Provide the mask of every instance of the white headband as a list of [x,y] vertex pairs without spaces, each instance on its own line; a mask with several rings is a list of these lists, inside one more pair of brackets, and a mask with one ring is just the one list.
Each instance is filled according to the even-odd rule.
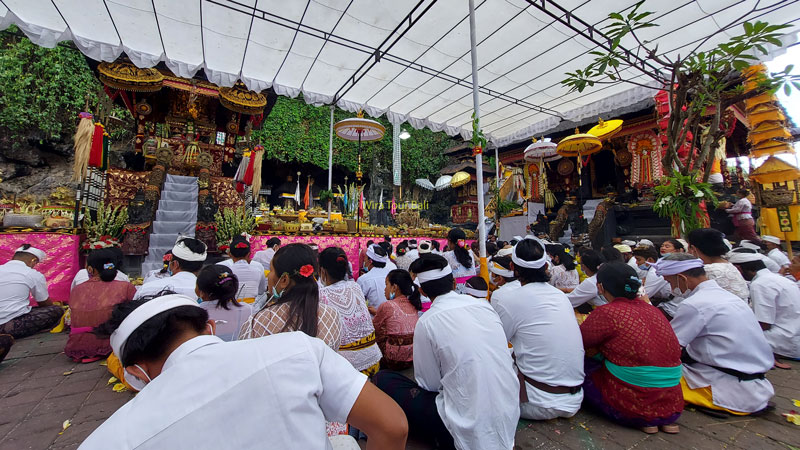
[[110,344],[114,353],[118,358],[122,359],[126,342],[130,335],[145,322],[156,315],[168,310],[183,306],[192,306],[201,308],[197,302],[184,295],[178,294],[171,294],[155,298],[143,304],[131,312],[122,322],[110,337]]
[[512,254],[514,250],[514,247],[510,247],[508,248],[504,248],[497,251],[496,255],[497,257],[508,256]]
[[464,293],[470,295],[474,297],[481,298],[485,299],[486,298],[488,294],[488,290],[479,290],[466,286],[462,288],[463,292]]
[[655,267],[657,276],[674,275],[679,274],[691,269],[705,267],[703,262],[700,258],[685,260],[667,260],[661,257],[653,266]]
[[418,247],[418,252],[422,254],[426,253],[430,253],[432,250],[432,244],[430,241],[424,240],[419,242]]
[[22,246],[15,251],[16,252],[22,252],[27,253],[36,257],[39,261],[40,262],[44,261],[46,257],[46,253],[43,251],[34,247],[30,247],[26,249],[25,250]]
[[748,241],[741,241],[739,245],[740,248],[755,250],[757,251],[761,249],[757,244],[752,243]]
[[781,244],[781,241],[779,237],[768,235],[764,235],[766,236],[761,236],[761,239],[764,241],[779,245]]
[[496,262],[493,261],[489,266],[489,270],[493,273],[497,275],[509,278],[514,278],[514,272],[509,269],[505,268]]
[[420,284],[430,281],[437,280],[443,278],[448,275],[452,274],[452,270],[448,264],[444,268],[440,269],[436,269],[430,270],[416,274],[417,279]]
[[730,252],[726,255],[729,262],[733,264],[739,264],[757,261],[762,261],[762,255],[757,253],[741,252]]
[[545,246],[540,239],[531,236],[527,236],[525,240],[532,240],[538,243],[542,247],[543,253],[542,257],[537,260],[533,261],[528,261],[521,258],[517,255],[516,250],[519,246],[515,246],[513,251],[511,255],[512,257],[512,261],[516,266],[526,268],[535,269],[539,269],[545,266],[548,260],[548,256],[545,250]]
[[373,245],[367,248],[366,255],[367,257],[376,262],[378,262],[387,263],[389,259],[388,258],[387,256],[381,256],[376,253],[373,249],[375,247],[381,247],[373,243]]
[[206,251],[206,247],[204,243],[203,246],[204,248],[202,254],[195,253],[190,249],[186,245],[183,238],[176,243],[172,249],[172,253],[174,257],[178,258],[185,261],[205,261],[207,256]]

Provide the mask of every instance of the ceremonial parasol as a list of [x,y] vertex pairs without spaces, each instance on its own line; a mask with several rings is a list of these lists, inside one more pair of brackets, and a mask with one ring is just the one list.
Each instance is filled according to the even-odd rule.
[[606,121],[604,121],[599,117],[598,124],[586,132],[602,140],[606,140],[617,134],[622,128],[623,121],[618,119]]
[[471,180],[471,176],[466,172],[460,171],[455,173],[450,181],[450,185],[455,188],[467,184]]
[[451,181],[453,177],[449,175],[444,175],[440,177],[439,177],[436,182],[434,188],[438,191],[440,191],[449,188],[450,186]]
[[419,186],[425,189],[430,190],[434,190],[434,186],[432,182],[427,179],[421,178],[415,180],[415,183]]
[[534,137],[532,142],[524,151],[524,160],[528,162],[548,162],[560,159],[562,156],[557,153],[557,145],[548,138],[537,141]]

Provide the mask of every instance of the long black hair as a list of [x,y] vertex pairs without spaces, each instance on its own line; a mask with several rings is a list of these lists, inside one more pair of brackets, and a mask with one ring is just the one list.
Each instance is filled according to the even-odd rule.
[[710,228],[694,229],[689,233],[687,239],[690,245],[692,245],[705,255],[711,257],[718,257],[727,254],[729,250],[724,241],[725,236],[721,231]]
[[[285,290],[279,298],[273,301],[270,305],[289,304],[288,316],[283,331],[301,331],[312,337],[317,337],[318,327],[319,291],[317,282],[312,275],[317,272],[317,259],[315,253],[308,245],[300,243],[293,243],[281,247],[275,254],[272,260],[272,267],[279,279],[284,273],[294,282],[294,286]],[[302,275],[301,270],[310,265],[313,272],[307,276]]]
[[87,260],[87,265],[92,268],[98,273],[101,280],[105,282],[110,282],[114,280],[117,274],[117,263],[118,263],[116,255],[108,248],[92,250],[89,254]]
[[347,256],[343,249],[339,247],[328,247],[319,254],[319,264],[321,269],[325,269],[329,278],[330,278],[329,282],[337,282],[345,279],[349,272],[349,266]]
[[639,279],[635,270],[629,265],[623,262],[615,261],[611,261],[601,265],[597,273],[597,283],[602,285],[604,290],[612,294],[615,298],[620,297],[629,299],[633,299],[637,297],[638,291],[642,284],[641,280]]
[[197,288],[201,291],[211,296],[212,300],[217,300],[217,308],[228,310],[231,304],[237,307],[242,307],[236,300],[239,285],[237,276],[228,267],[218,264],[214,264],[204,267],[197,276]]
[[398,287],[403,295],[407,297],[409,301],[418,311],[422,309],[421,298],[418,287],[414,284],[408,271],[401,269],[394,269],[387,274],[387,282]]
[[[459,228],[453,228],[449,230],[447,237],[448,241],[454,245],[454,253],[457,261],[464,267],[468,269],[472,267],[473,261],[466,247],[465,242],[466,236],[463,230]],[[460,245],[460,240],[462,245]]]
[[576,266],[574,259],[566,250],[565,246],[561,244],[546,244],[546,251],[551,257],[557,257],[558,259],[559,265],[563,265],[566,270],[569,271],[574,270]]

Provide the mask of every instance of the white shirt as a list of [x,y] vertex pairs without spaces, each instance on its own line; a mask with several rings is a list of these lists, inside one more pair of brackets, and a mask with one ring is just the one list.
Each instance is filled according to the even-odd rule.
[[648,271],[649,270],[644,270],[640,269],[634,256],[633,256],[628,260],[627,264],[633,268],[636,272],[638,277],[642,280],[644,280],[647,275]]
[[680,344],[697,363],[683,366],[683,375],[690,388],[694,389],[711,386],[714,405],[740,412],[756,412],[766,407],[768,401],[775,393],[768,379],[740,381],[735,377],[715,369],[709,365],[737,370],[748,374],[765,373],[772,368],[774,361],[772,351],[753,313],[748,306],[737,297],[721,287],[712,279],[699,284],[682,303],[671,323]]
[[746,282],[736,267],[732,264],[728,262],[704,264],[706,275],[710,280],[714,280],[720,287],[730,292],[746,302],[749,297],[749,290]]
[[137,395],[118,410],[88,437],[80,446],[81,450],[130,449],[252,449],[259,448],[302,449],[332,449],[326,434],[326,420],[345,422],[367,379],[321,341],[299,332],[287,332],[261,338],[226,343],[214,336],[199,336],[184,343],[172,352],[165,362],[162,372]]
[[197,278],[196,275],[190,272],[182,271],[176,274],[166,278],[155,279],[139,287],[133,299],[139,299],[145,296],[154,295],[165,289],[193,298],[197,298],[195,290]]
[[670,317],[674,317],[680,304],[683,300],[683,297],[673,295],[670,284],[662,277],[657,274],[655,269],[652,265],[647,272],[643,288],[645,293],[650,300],[657,299],[669,299],[658,304],[658,307],[668,314]]
[[740,198],[734,205],[732,208],[726,209],[726,212],[738,219],[744,220],[748,219],[752,219],[751,211],[752,205],[750,201],[746,198]]
[[17,260],[11,260],[0,266],[0,325],[4,324],[31,311],[29,299],[31,295],[38,302],[43,302],[49,298],[46,279],[43,274],[27,266],[24,262]]
[[237,299],[255,298],[259,295],[263,294],[266,290],[267,283],[262,264],[256,261],[247,262],[246,260],[240,260],[235,262],[231,259],[227,259],[216,264],[225,266],[231,269],[238,279],[239,287],[239,291],[237,294]]
[[372,267],[369,271],[358,278],[357,283],[360,286],[368,305],[376,309],[387,300],[385,296],[385,281],[386,277],[391,270],[388,266],[382,268]]
[[608,303],[606,300],[598,295],[596,275],[592,275],[579,284],[574,290],[567,295],[571,305],[575,308],[587,302],[594,306],[599,306]]
[[261,263],[263,267],[267,270],[271,270],[271,261],[275,254],[275,250],[271,248],[267,248],[269,249],[259,251],[254,254],[251,260]]
[[149,283],[149,282],[157,279],[166,278],[170,277],[169,272],[164,271],[163,273],[161,269],[153,269],[146,274],[143,278],[143,284]]
[[758,255],[764,263],[766,267],[770,272],[777,273],[781,271],[781,266],[774,260],[768,256],[760,253]]
[[767,256],[781,267],[790,266],[791,262],[786,254],[782,250],[778,248],[774,248],[767,253]]
[[[83,283],[89,280],[89,275],[87,269],[80,269],[76,274],[71,284],[70,288],[70,292],[78,285]],[[130,281],[127,275],[121,271],[118,270],[114,280],[121,281]]]
[[215,335],[224,341],[237,341],[241,328],[253,313],[253,308],[251,304],[240,302],[236,302],[236,304],[228,304],[228,310],[218,307],[218,301],[213,301],[203,302],[199,305],[209,313],[209,319],[216,321]]
[[[529,283],[498,299],[493,299],[492,305],[500,317],[506,337],[512,343],[517,366],[523,374],[534,380],[553,386],[573,387],[582,385],[584,380],[584,350],[582,336],[571,305],[565,293],[546,283]],[[583,391],[575,394],[555,394],[544,392],[526,383],[530,407],[553,408],[574,413],[580,408],[583,397]],[[523,415],[526,415],[526,405],[522,405]]]
[[454,440],[456,449],[512,449],[520,413],[519,402],[519,384],[500,319],[488,302],[452,291],[434,299],[431,308],[419,318],[414,334],[413,357],[416,382],[424,389],[439,393],[436,399],[438,413]]
[[448,251],[443,254],[443,256],[449,263],[453,273],[453,275],[457,282],[456,290],[460,293],[463,288],[466,280],[458,281],[459,280],[477,275],[477,265],[475,261],[472,257],[472,253],[468,251],[469,256],[472,260],[472,266],[468,269],[460,263],[456,257],[454,251]]
[[514,291],[522,286],[520,280],[513,280],[515,281],[507,282],[491,293],[491,297],[492,302],[496,301],[497,299],[501,299],[507,297]]
[[773,273],[766,269],[761,269],[750,282],[751,302],[757,321],[772,325],[769,330],[764,330],[764,334],[774,353],[793,358],[800,358],[800,288],[793,282],[782,276]]

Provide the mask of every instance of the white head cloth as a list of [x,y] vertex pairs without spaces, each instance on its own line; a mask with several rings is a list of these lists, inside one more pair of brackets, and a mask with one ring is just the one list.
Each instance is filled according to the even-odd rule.
[[638,242],[638,246],[643,246],[654,247],[654,246],[653,242],[647,239],[642,239]]
[[513,278],[515,273],[511,270],[505,268],[496,262],[492,261],[489,266],[489,270],[493,273],[497,275],[509,278]]
[[143,304],[130,313],[122,322],[115,332],[110,336],[110,344],[115,355],[121,359],[125,348],[125,344],[130,335],[145,322],[156,315],[168,310],[183,306],[192,306],[200,308],[199,304],[195,301],[184,295],[178,294],[171,294],[155,298]]
[[418,248],[418,244],[417,242],[413,242],[409,241],[408,244],[408,248],[413,249],[414,249]]
[[762,257],[759,253],[741,252],[730,252],[726,255],[729,262],[733,264],[739,264],[757,261],[762,261]]
[[723,238],[723,241],[726,246],[728,249],[728,251],[732,250],[733,247],[731,243],[727,238]]
[[389,260],[388,256],[381,256],[377,254],[374,250],[375,247],[380,247],[376,244],[373,244],[373,245],[367,248],[366,255],[367,257],[376,262],[383,263],[387,263]]
[[688,251],[689,247],[689,245],[687,241],[683,239],[675,239],[682,244],[684,251]]
[[432,245],[431,241],[427,240],[423,240],[418,243],[418,251],[420,254],[429,253],[432,251]]
[[469,295],[473,296],[473,297],[485,299],[488,295],[488,291],[484,290],[479,290],[466,286],[462,288],[462,292]]
[[27,253],[35,257],[41,262],[45,260],[46,256],[45,252],[32,246],[26,249],[22,247],[18,248],[15,252],[22,252]]
[[668,260],[661,258],[653,265],[656,269],[656,274],[659,276],[674,275],[679,274],[691,269],[704,267],[704,264],[702,260],[698,258],[686,260]]
[[765,235],[760,238],[764,241],[779,245],[781,244],[781,240],[778,237],[770,235]]
[[203,243],[203,253],[195,253],[190,249],[186,245],[183,238],[179,238],[179,241],[173,246],[172,251],[173,256],[182,260],[187,261],[205,261],[207,256],[206,251],[206,247]]
[[613,247],[621,253],[631,253],[632,251],[631,247],[628,245],[622,244],[618,244],[620,245],[614,245]]
[[637,245],[635,241],[629,240],[623,240],[621,243],[621,244],[626,245],[630,247],[634,247]]
[[518,235],[514,235],[512,239],[519,241],[522,241],[523,239],[524,238]]
[[545,250],[545,245],[540,239],[533,237],[526,237],[525,241],[526,240],[532,240],[538,243],[542,248],[543,252],[542,257],[537,260],[533,261],[527,261],[521,258],[517,255],[516,250],[519,246],[515,246],[511,256],[512,256],[512,261],[516,266],[526,268],[534,269],[538,269],[543,267],[547,264],[548,260],[548,256]]
[[448,275],[452,274],[452,270],[448,264],[443,269],[438,269],[430,270],[416,274],[417,279],[420,284],[430,281],[437,280],[443,278]]
[[762,248],[756,244],[755,244],[748,240],[743,240],[739,242],[739,247],[758,251]]
[[512,254],[514,250],[514,247],[511,247],[507,248],[499,249],[495,256],[498,257],[513,255]]

